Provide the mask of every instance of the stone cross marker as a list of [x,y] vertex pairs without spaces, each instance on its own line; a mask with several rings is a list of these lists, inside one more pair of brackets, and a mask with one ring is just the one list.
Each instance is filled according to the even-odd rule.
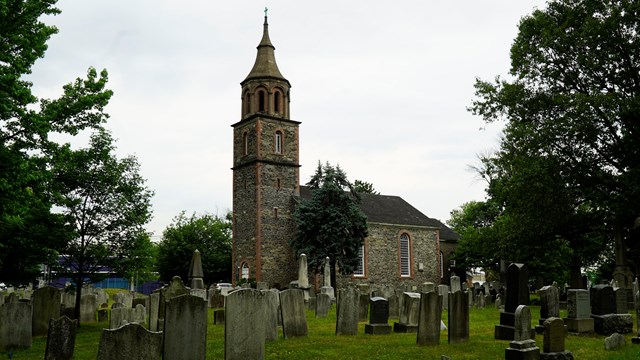
[[77,324],[77,320],[72,320],[65,316],[63,316],[57,319],[50,319],[45,354],[45,360],[69,360],[73,359]]

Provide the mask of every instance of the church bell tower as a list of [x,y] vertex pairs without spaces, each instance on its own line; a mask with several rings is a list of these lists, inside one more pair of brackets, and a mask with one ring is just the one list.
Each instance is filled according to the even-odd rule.
[[299,122],[290,119],[290,83],[281,73],[275,61],[274,48],[269,38],[267,17],[265,12],[262,38],[257,48],[257,55],[253,67],[241,84],[241,120],[233,125],[233,280],[235,284],[244,279],[266,282],[269,287],[284,287],[297,278],[296,258],[290,248],[289,241],[295,234],[295,224],[292,217],[294,198],[299,196]]

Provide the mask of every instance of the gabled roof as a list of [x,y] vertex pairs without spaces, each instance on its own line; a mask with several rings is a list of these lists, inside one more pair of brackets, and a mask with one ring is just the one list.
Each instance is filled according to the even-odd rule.
[[[361,208],[367,217],[369,222],[412,226],[422,226],[440,228],[440,240],[447,241],[458,241],[459,235],[438,220],[430,218],[425,215],[399,196],[368,194],[361,194]],[[300,186],[300,194],[302,198],[309,199],[311,196],[311,189],[306,186]]]

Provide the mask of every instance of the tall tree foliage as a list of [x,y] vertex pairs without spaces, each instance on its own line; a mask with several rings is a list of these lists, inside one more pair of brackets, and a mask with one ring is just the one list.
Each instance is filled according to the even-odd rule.
[[173,219],[173,223],[164,230],[162,239],[158,246],[157,270],[163,280],[168,281],[174,276],[179,276],[187,283],[189,267],[193,252],[197,249],[201,254],[205,284],[212,284],[222,281],[230,281],[232,266],[231,254],[232,250],[232,232],[231,212],[224,217],[210,214],[196,215],[195,213],[188,217],[183,212]]
[[52,154],[56,151],[57,145],[49,140],[49,135],[54,132],[74,135],[83,129],[100,127],[107,117],[103,110],[113,93],[105,88],[108,73],[89,69],[86,79],[79,79],[63,87],[63,94],[58,99],[40,99],[31,92],[32,84],[23,78],[29,74],[36,60],[43,57],[47,47],[46,42],[58,30],[39,21],[45,15],[55,15],[59,13],[52,0],[7,0],[0,3],[0,280],[17,284],[32,280],[38,273],[40,264],[52,260],[66,240],[64,220],[61,216],[50,211],[54,195],[50,186],[52,179],[49,169]]
[[609,236],[603,233],[603,227],[622,238],[631,231],[640,212],[640,113],[640,3],[636,1],[557,0],[548,2],[547,8],[535,11],[520,22],[518,35],[511,49],[511,80],[479,81],[475,84],[477,97],[470,110],[488,122],[507,120],[499,152],[486,160],[483,174],[490,180],[489,195],[497,199],[503,208],[509,239],[526,256],[548,257],[548,249],[570,249],[574,270],[600,252]]
[[138,248],[146,246],[144,241],[146,232],[143,226],[151,220],[151,206],[150,201],[153,194],[145,185],[145,181],[139,174],[140,168],[136,158],[131,156],[119,160],[114,153],[115,149],[111,135],[105,130],[92,134],[88,148],[73,151],[68,145],[58,151],[55,158],[55,178],[60,196],[58,202],[71,230],[70,239],[61,252],[65,267],[71,270],[69,274],[76,284],[76,315],[79,315],[80,297],[83,284],[88,281],[102,280],[104,268],[116,271],[127,271],[122,261],[133,256]]
[[292,242],[293,247],[297,253],[306,253],[309,267],[317,273],[322,267],[326,257],[329,257],[332,269],[332,284],[335,284],[335,276],[337,268],[343,274],[352,274],[358,265],[358,253],[368,232],[366,215],[362,211],[359,205],[360,197],[352,184],[348,181],[346,173],[338,166],[334,167],[327,163],[323,165],[319,163],[315,174],[307,184],[311,190],[311,199],[300,199],[294,212],[294,216],[297,226],[297,232]]

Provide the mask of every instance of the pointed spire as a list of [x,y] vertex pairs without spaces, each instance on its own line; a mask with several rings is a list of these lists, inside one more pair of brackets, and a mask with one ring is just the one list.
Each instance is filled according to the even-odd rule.
[[277,78],[288,82],[280,72],[276,62],[274,52],[275,48],[270,40],[268,29],[268,23],[266,13],[267,9],[265,7],[265,14],[263,28],[263,36],[257,48],[257,56],[253,68],[242,83],[243,83],[250,79],[263,78]]

